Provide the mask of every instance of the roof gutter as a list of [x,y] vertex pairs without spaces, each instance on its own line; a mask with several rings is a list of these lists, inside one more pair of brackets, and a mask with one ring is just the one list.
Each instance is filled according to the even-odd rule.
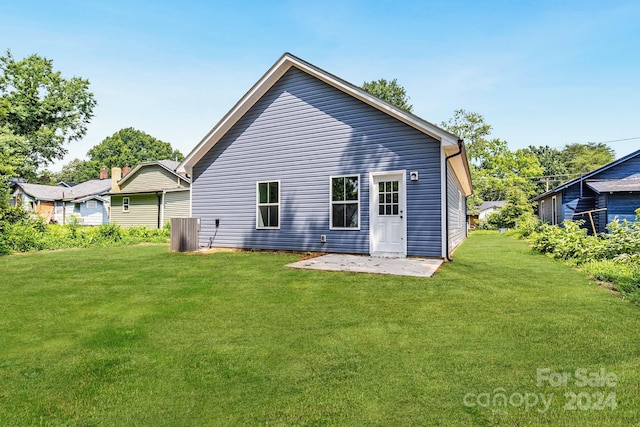
[[444,165],[445,183],[445,246],[446,250],[445,253],[445,257],[447,261],[451,262],[452,260],[449,255],[449,203],[448,194],[449,190],[448,185],[448,161],[452,158],[461,155],[463,151],[463,140],[458,138],[458,151],[449,155],[445,157]]

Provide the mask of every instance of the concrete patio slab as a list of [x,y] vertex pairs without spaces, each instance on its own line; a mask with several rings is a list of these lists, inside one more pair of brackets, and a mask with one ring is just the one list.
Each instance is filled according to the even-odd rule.
[[370,273],[420,277],[431,277],[441,265],[443,261],[439,259],[415,258],[385,258],[355,255],[335,254],[329,254],[318,257],[309,259],[286,265],[286,267],[308,269],[338,271]]

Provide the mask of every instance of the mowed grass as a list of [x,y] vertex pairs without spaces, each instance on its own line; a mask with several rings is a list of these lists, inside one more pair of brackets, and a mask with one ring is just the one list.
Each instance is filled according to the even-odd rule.
[[[157,426],[233,425],[600,425],[637,425],[640,419],[640,309],[590,282],[585,275],[540,255],[531,254],[525,243],[495,234],[472,235],[455,254],[455,262],[445,265],[432,279],[287,269],[283,266],[298,259],[296,254],[250,253],[170,254],[166,245],[155,245],[46,252],[0,258],[0,425]],[[577,368],[594,375],[603,369],[617,377],[615,386],[580,385],[574,376]],[[536,370],[548,368],[549,372],[572,375],[564,385],[537,384]],[[546,412],[542,403],[527,406],[518,398],[535,394],[552,400]],[[597,408],[598,393],[614,394],[616,407]],[[513,399],[505,406],[493,398],[501,393]],[[579,408],[571,409],[571,392],[580,397]],[[492,398],[489,405],[475,397],[484,394]]]

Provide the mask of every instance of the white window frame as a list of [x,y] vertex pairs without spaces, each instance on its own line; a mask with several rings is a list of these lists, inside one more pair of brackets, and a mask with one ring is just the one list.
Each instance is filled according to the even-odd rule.
[[97,201],[95,200],[89,200],[87,201],[86,202],[86,208],[89,209],[97,209]]
[[124,213],[128,213],[130,210],[130,197],[128,196],[123,196],[122,201],[122,212]]
[[[280,229],[282,218],[281,197],[282,191],[281,180],[264,180],[262,181],[257,181],[256,184],[256,224],[256,229],[270,229],[275,230]],[[278,206],[278,226],[260,226],[260,206]],[[260,199],[259,188],[260,184],[266,184],[273,183],[277,183],[278,187],[278,199],[277,203],[260,203]]]
[[[360,230],[361,224],[361,194],[362,180],[359,174],[343,174],[339,175],[333,175],[329,177],[329,230]],[[347,177],[357,177],[358,181],[358,196],[357,200],[358,226],[356,227],[333,227],[333,204],[353,204],[355,201],[332,201],[332,182],[334,178],[345,178]]]
[[557,200],[556,196],[552,196],[551,202],[552,207],[552,211],[551,216],[552,216],[551,221],[552,225],[557,225],[558,221],[557,208]]
[[545,217],[545,201],[543,198],[540,202],[539,211],[539,215],[540,219],[542,222],[546,222]]

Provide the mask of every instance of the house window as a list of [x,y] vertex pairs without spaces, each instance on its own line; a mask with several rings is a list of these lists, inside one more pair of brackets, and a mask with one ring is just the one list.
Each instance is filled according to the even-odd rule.
[[97,202],[94,200],[90,200],[86,202],[86,208],[89,209],[96,209],[97,207]]
[[126,196],[122,198],[122,212],[129,212],[130,202],[130,197]]
[[382,216],[399,215],[399,181],[385,181],[378,183],[378,214]]
[[552,214],[551,212],[552,218],[552,225],[557,225],[557,205],[556,196],[553,196],[552,199]]
[[280,185],[280,181],[272,181],[268,182],[257,182],[257,228],[279,228],[280,197],[280,193],[279,189]]
[[545,213],[545,200],[541,200],[540,202],[539,213],[540,220],[543,222],[546,222]]
[[335,229],[359,229],[359,176],[352,176],[338,176],[330,178],[331,188],[330,228]]

